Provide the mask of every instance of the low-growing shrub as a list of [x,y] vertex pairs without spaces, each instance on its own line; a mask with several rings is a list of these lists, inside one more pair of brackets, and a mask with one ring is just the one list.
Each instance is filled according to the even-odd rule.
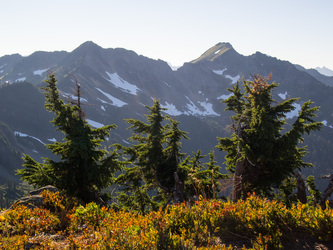
[[[63,238],[61,245],[46,237],[44,242],[39,242],[39,246],[51,246],[55,249],[63,248],[102,249],[231,249],[279,249],[290,248],[301,237],[316,242],[333,241],[333,211],[329,208],[323,210],[319,207],[298,203],[289,208],[281,203],[252,195],[247,199],[234,203],[230,201],[210,200],[202,199],[193,203],[183,203],[169,206],[164,210],[154,211],[144,214],[133,211],[114,210],[91,203],[71,209],[66,208],[63,202],[57,198],[48,199],[53,201],[42,208],[31,210],[21,206],[15,207],[4,214],[0,222],[0,248],[4,249],[15,239],[23,244],[27,243],[27,238],[22,236],[58,234]],[[67,211],[69,220],[67,229],[62,228],[60,211]],[[20,245],[22,249],[25,245]]]
[[78,226],[82,226],[83,224],[90,225],[94,227],[95,227],[99,226],[102,221],[108,216],[108,208],[104,207],[100,207],[100,206],[93,202],[88,204],[84,207],[81,205],[77,207],[73,216],[72,217],[72,227],[73,229]]

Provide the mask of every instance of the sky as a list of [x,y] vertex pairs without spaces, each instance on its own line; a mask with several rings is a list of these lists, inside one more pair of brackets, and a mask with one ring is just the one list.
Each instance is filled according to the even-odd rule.
[[70,52],[86,41],[92,41],[104,48],[124,48],[153,59],[160,59],[168,62],[175,66],[179,66],[197,58],[211,47],[220,42],[229,42],[239,54],[250,55],[258,51],[271,56],[310,68],[325,66],[333,70],[333,0],[251,0],[170,0],[166,1],[146,0],[93,0],[59,0],[55,1],[41,0],[2,0],[0,4],[0,56],[18,53],[25,57],[36,51],[57,51],[64,50]]

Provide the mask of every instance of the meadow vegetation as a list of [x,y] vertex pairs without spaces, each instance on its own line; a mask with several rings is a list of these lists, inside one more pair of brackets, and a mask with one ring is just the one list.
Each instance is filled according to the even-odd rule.
[[168,205],[164,210],[152,211],[145,213],[128,210],[117,210],[91,203],[84,205],[80,205],[73,199],[47,190],[42,193],[44,200],[43,206],[32,210],[21,206],[16,206],[0,215],[0,249],[24,249],[28,246],[40,249],[195,249],[287,249],[297,249],[307,245],[312,248],[316,245],[327,246],[333,242],[333,212],[331,208],[323,209],[300,203],[294,204],[290,208],[279,202],[258,197],[253,193],[245,200],[240,200],[236,202],[202,198],[192,203],[186,202],[175,205]]

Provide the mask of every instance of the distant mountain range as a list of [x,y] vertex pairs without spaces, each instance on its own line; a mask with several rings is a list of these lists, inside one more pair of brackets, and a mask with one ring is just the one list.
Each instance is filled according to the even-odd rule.
[[329,69],[324,66],[322,67],[316,67],[315,70],[317,70],[320,74],[331,77],[333,76],[333,70]]
[[[44,80],[50,71],[55,72],[62,97],[70,102],[74,97],[74,79],[79,82],[83,91],[83,101],[88,123],[95,127],[114,123],[119,127],[111,133],[109,144],[116,142],[128,145],[131,131],[126,130],[128,124],[123,120],[127,118],[143,119],[147,111],[145,105],[152,105],[154,97],[159,99],[162,106],[169,109],[165,112],[181,122],[181,129],[189,132],[190,140],[183,142],[183,150],[189,154],[199,149],[207,154],[217,143],[216,137],[228,136],[227,125],[231,122],[229,113],[224,111],[225,105],[221,102],[231,94],[226,90],[242,78],[249,79],[255,74],[266,76],[272,73],[272,80],[280,84],[273,94],[277,102],[293,97],[300,97],[295,107],[295,111],[287,115],[290,124],[303,103],[310,99],[321,107],[318,113],[318,121],[324,121],[324,129],[306,138],[310,153],[307,159],[316,164],[316,168],[305,170],[304,174],[313,174],[317,177],[321,174],[327,174],[331,172],[333,133],[333,77],[325,75],[314,69],[308,70],[300,66],[268,56],[259,52],[249,56],[240,55],[229,43],[219,43],[206,51],[200,57],[174,70],[163,60],[154,60],[124,49],[105,49],[92,42],[86,42],[71,52],[36,52],[26,58],[16,54],[0,57],[0,129],[0,140],[0,165],[0,183],[9,178],[17,179],[13,173],[13,169],[21,168],[20,153],[26,153],[38,159],[46,156],[51,157],[50,152],[45,149],[44,144],[62,140],[62,135],[54,129],[50,121],[53,115],[44,109],[44,96],[39,87],[45,86]],[[224,152],[216,152],[217,160],[223,169]]]

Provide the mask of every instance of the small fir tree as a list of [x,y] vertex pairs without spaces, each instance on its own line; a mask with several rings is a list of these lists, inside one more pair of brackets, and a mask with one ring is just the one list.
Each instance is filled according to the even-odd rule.
[[314,176],[310,175],[306,180],[306,182],[310,196],[308,198],[310,204],[315,206],[317,204],[321,197],[321,193],[317,188],[315,184],[315,180]]
[[193,157],[188,156],[184,161],[181,166],[181,168],[185,170],[186,174],[185,185],[185,195],[187,199],[192,199],[196,197],[197,198],[201,195],[205,195],[205,194],[202,182],[203,176],[201,171],[205,168],[201,162],[201,161],[205,156],[206,155],[202,155],[201,150],[196,151],[198,152],[193,152]]
[[207,167],[203,172],[206,178],[205,179],[204,183],[203,183],[206,190],[207,198],[218,198],[218,196],[221,191],[221,183],[218,181],[220,180],[228,178],[228,175],[220,173],[220,166],[216,165],[217,161],[215,161],[215,153],[213,150],[209,153],[208,154],[209,158],[209,162],[205,163],[206,167]]
[[24,180],[37,187],[48,185],[53,185],[62,190],[68,195],[77,197],[86,203],[93,201],[98,202],[102,202],[99,196],[101,190],[113,183],[113,173],[120,168],[120,164],[117,158],[117,154],[116,150],[109,153],[106,149],[101,149],[101,144],[109,134],[110,130],[117,127],[114,125],[109,125],[94,129],[90,126],[84,118],[80,102],[80,88],[78,88],[77,102],[65,104],[63,100],[60,98],[58,89],[56,85],[57,81],[54,74],[50,74],[47,81],[46,79],[47,87],[43,88],[45,91],[46,102],[45,106],[47,110],[54,113],[56,117],[51,121],[57,129],[64,133],[64,141],[46,145],[55,155],[59,156],[60,161],[56,161],[46,158],[43,163],[39,163],[34,160],[28,155],[24,155],[24,169],[17,170],[17,174]]
[[220,180],[230,177],[226,174],[220,174],[220,166],[216,165],[215,156],[215,152],[212,150],[209,154],[208,152],[209,160],[207,163],[202,164],[201,161],[206,155],[202,155],[200,150],[196,151],[198,152],[193,153],[193,157],[185,159],[181,167],[186,172],[185,189],[186,198],[189,199],[198,198],[200,195],[207,199],[214,199],[218,198],[220,192],[222,187],[220,181]]

